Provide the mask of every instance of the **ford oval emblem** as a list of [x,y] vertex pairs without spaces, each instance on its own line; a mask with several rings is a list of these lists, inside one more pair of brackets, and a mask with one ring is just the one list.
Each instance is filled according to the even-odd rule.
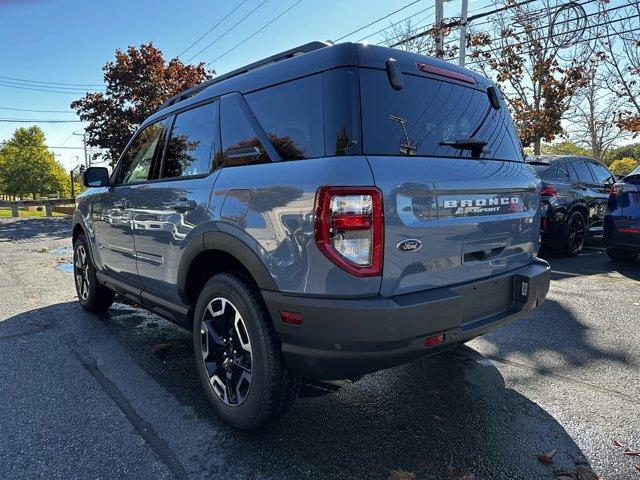
[[405,239],[397,244],[397,249],[402,252],[410,252],[418,250],[422,246],[422,242],[417,239]]

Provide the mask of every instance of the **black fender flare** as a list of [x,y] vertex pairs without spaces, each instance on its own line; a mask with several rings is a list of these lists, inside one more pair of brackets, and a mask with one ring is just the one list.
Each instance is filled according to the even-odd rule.
[[236,236],[222,231],[206,231],[193,237],[182,253],[182,257],[179,265],[177,279],[177,287],[178,293],[184,302],[188,304],[188,297],[186,293],[186,284],[189,270],[195,258],[200,254],[206,251],[216,250],[224,252],[232,256],[241,263],[252,276],[260,290],[278,291],[276,283],[261,259],[248,245]]

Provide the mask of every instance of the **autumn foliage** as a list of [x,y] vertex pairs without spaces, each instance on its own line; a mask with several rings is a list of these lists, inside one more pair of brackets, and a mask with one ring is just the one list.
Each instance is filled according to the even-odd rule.
[[196,65],[186,65],[176,58],[166,62],[161,51],[149,42],[138,47],[130,46],[126,51],[116,50],[114,61],[107,62],[103,68],[103,75],[106,86],[105,92],[89,92],[82,98],[71,102],[71,108],[75,109],[81,119],[90,123],[86,128],[88,145],[106,149],[108,158],[111,162],[115,162],[140,123],[157,109],[168,98],[211,77],[214,72],[207,71],[203,63]]

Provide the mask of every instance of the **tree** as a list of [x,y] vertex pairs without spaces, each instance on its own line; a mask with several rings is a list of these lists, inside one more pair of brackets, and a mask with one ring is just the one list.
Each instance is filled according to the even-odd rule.
[[592,152],[593,157],[602,160],[615,143],[625,136],[625,132],[618,127],[616,120],[621,103],[620,98],[608,91],[607,83],[608,75],[604,75],[600,72],[596,72],[588,81],[585,88],[574,97],[572,108],[567,112],[566,119],[570,136],[575,139],[577,143],[585,147]]
[[599,42],[604,51],[603,60],[609,76],[607,85],[613,94],[624,101],[624,105],[618,110],[616,120],[620,128],[634,134],[634,136],[640,135],[640,40],[638,36],[638,18],[640,14],[640,3],[636,0],[626,0],[614,13],[604,12],[604,30],[600,35]]
[[131,45],[126,52],[115,50],[115,61],[107,62],[103,68],[103,75],[106,86],[105,92],[89,92],[81,99],[71,102],[71,108],[75,109],[81,119],[90,123],[86,128],[88,145],[105,149],[107,158],[113,165],[141,122],[160,107],[166,99],[184,90],[211,78],[213,71],[207,71],[203,62],[195,66],[183,64],[179,59],[175,58],[165,63],[162,52],[151,43],[141,45],[138,49]]
[[34,198],[38,195],[44,195],[58,193],[63,196],[68,195],[70,187],[68,177],[64,169],[55,158],[54,154],[46,148],[44,132],[36,126],[25,128],[18,128],[10,140],[3,143],[0,147],[0,185],[3,194],[20,198],[30,195]]
[[604,160],[606,164],[610,164],[614,161],[627,157],[633,158],[640,163],[640,143],[635,143],[617,147],[610,150],[606,155]]
[[617,160],[613,161],[610,166],[610,170],[616,175],[621,177],[627,175],[632,171],[638,166],[638,162],[632,158],[627,157]]
[[569,140],[549,144],[545,143],[541,143],[541,154],[546,155],[562,155],[585,156],[589,157],[592,156],[592,152],[578,145],[574,142]]
[[540,12],[539,4],[521,4],[508,0],[504,9],[492,16],[493,33],[475,33],[468,39],[471,59],[478,59],[469,63],[488,76],[493,78],[500,87],[509,106],[523,145],[533,144],[533,153],[540,154],[542,140],[549,142],[564,132],[561,122],[574,94],[583,87],[593,71],[595,59],[587,61],[575,48],[563,59],[559,54],[564,45],[559,44],[550,33],[548,19],[552,9],[545,0],[543,4],[547,14]]

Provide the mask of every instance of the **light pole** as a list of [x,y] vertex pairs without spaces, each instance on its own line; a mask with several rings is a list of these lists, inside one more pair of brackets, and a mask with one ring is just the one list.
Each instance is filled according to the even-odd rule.
[[90,159],[88,158],[87,151],[86,136],[86,132],[83,132],[82,134],[74,132],[72,134],[74,135],[83,137],[84,160],[85,168],[88,168],[90,165]]

